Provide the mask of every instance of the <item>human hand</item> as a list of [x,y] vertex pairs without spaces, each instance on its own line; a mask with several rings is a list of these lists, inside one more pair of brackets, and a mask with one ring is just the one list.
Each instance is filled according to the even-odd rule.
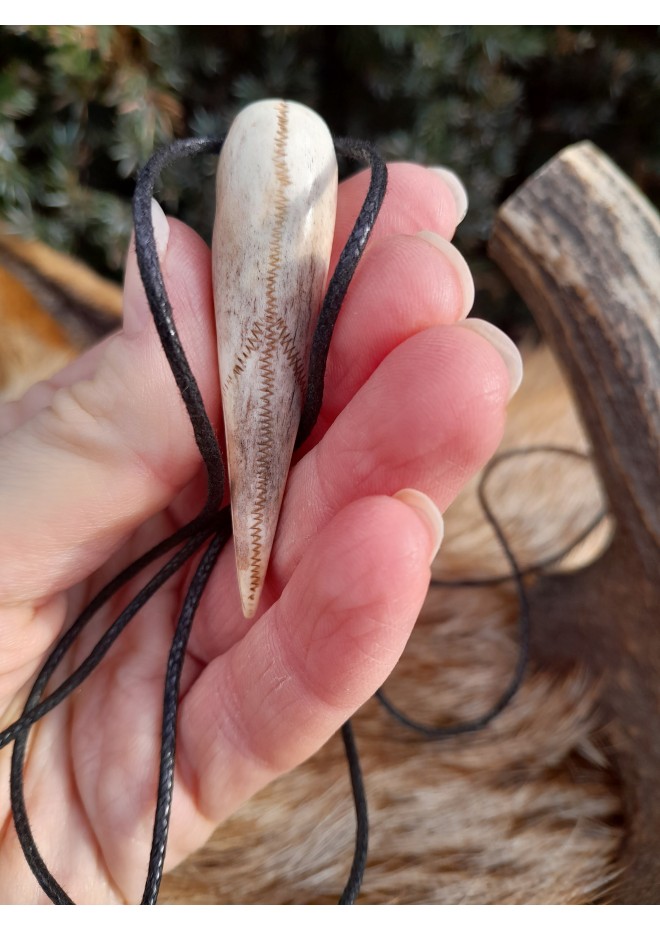
[[[204,842],[214,828],[254,792],[313,753],[383,682],[400,656],[425,597],[438,538],[437,512],[421,495],[392,496],[404,488],[417,488],[444,510],[467,480],[495,450],[502,430],[506,401],[519,382],[520,362],[515,348],[492,327],[462,325],[474,296],[467,266],[448,242],[458,221],[456,201],[442,176],[419,166],[393,165],[383,208],[340,314],[329,354],[324,404],[316,426],[291,473],[257,620],[242,618],[231,546],[222,553],[198,611],[183,672],[175,788],[167,861],[171,868]],[[126,272],[124,330],[0,413],[0,727],[19,715],[34,674],[62,630],[111,576],[200,511],[206,489],[189,421],[161,350],[131,253]],[[60,883],[78,903],[139,901],[149,854],[155,799],[164,667],[191,568],[187,566],[148,602],[86,683],[33,728],[24,772],[28,811],[40,852]],[[191,229],[156,212],[156,235],[165,279],[182,341],[214,424],[222,432],[208,249]],[[23,858],[13,827],[7,793],[0,795],[0,901],[32,902],[44,899]],[[109,601],[64,662],[64,675],[80,663],[99,636],[145,581],[142,575]],[[367,189],[364,173],[340,186],[333,265]],[[0,752],[0,780],[7,785],[10,747]]]

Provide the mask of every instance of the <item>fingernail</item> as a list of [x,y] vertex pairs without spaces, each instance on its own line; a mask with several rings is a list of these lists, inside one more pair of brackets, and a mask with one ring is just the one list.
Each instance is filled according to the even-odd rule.
[[452,265],[457,274],[463,296],[463,306],[462,315],[466,317],[472,308],[475,297],[475,288],[472,275],[465,259],[454,245],[436,233],[424,230],[415,234],[442,252]]
[[458,325],[473,331],[480,335],[485,339],[499,352],[508,370],[510,388],[507,400],[511,399],[520,386],[523,375],[523,364],[521,355],[515,344],[507,335],[494,325],[482,319],[474,318],[462,321]]
[[160,261],[163,262],[166,254],[170,232],[168,221],[162,209],[156,200],[152,198],[151,203],[151,215],[157,254]]
[[455,200],[457,213],[457,225],[461,223],[467,212],[469,204],[468,194],[463,184],[457,175],[451,170],[445,167],[439,166],[431,166],[430,169],[442,177],[449,188]]
[[401,501],[413,509],[422,516],[429,530],[432,544],[430,563],[432,563],[440,548],[444,535],[444,523],[442,515],[433,501],[425,494],[415,489],[405,488],[394,494],[393,497]]

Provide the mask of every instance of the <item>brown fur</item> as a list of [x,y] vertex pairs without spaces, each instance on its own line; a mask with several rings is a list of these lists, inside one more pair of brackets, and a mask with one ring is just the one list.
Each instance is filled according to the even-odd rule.
[[[371,842],[362,903],[585,903],[605,900],[618,874],[623,831],[617,780],[608,749],[607,730],[595,711],[598,686],[576,671],[561,679],[533,666],[512,706],[484,732],[439,743],[427,742],[403,730],[372,700],[355,717],[355,731],[362,757],[371,817]],[[341,741],[335,736],[316,756],[257,795],[218,830],[206,847],[166,878],[160,900],[172,903],[330,903],[336,900],[348,873],[352,852],[354,817]],[[386,687],[388,695],[414,717],[438,724],[473,717],[491,705],[508,681],[516,656],[517,599],[512,586],[470,589],[438,588],[432,590],[405,654]],[[602,505],[597,482],[588,464],[547,454],[504,462],[489,479],[489,496],[521,562],[530,564],[555,552],[579,532]],[[0,388],[8,398],[58,368],[80,345],[29,292],[25,279],[2,267],[3,243],[0,239]],[[512,404],[503,448],[546,442],[585,448],[585,440],[559,371],[545,347],[526,348],[526,381]],[[508,567],[477,504],[475,479],[446,514],[446,539],[435,566],[436,577],[461,578],[508,572]],[[120,292],[74,269],[68,282],[54,252],[43,261],[41,247],[20,244],[21,264],[42,282],[52,280],[61,298],[64,286],[80,285],[74,299],[81,302],[83,280],[92,281],[84,296],[95,314],[115,319]],[[561,565],[566,571],[593,559],[607,541],[605,524]]]

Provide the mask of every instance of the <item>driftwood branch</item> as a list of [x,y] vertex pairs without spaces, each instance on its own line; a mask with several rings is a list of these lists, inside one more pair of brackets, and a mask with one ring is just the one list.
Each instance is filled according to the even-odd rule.
[[623,874],[615,896],[619,903],[660,903],[660,217],[640,192],[594,145],[583,143],[564,150],[516,192],[500,209],[490,245],[491,253],[527,303],[563,367],[592,444],[594,456],[617,526],[611,545],[598,562],[577,574],[540,578],[532,591],[535,657],[539,663],[560,667],[579,662],[603,680],[603,707],[623,781],[628,824]]

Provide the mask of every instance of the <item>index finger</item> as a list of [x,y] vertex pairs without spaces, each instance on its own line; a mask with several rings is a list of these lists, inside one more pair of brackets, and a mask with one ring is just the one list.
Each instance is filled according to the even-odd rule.
[[[413,234],[421,230],[429,230],[447,239],[451,239],[460,220],[458,201],[460,195],[454,193],[455,185],[460,185],[459,180],[449,173],[454,180],[450,187],[446,173],[411,163],[389,163],[387,194],[373,231],[370,244],[384,237],[399,234]],[[344,181],[339,188],[335,234],[330,265],[331,273],[348,238],[367,194],[370,180],[370,170],[364,170]],[[467,197],[463,191],[462,195],[467,206]]]

